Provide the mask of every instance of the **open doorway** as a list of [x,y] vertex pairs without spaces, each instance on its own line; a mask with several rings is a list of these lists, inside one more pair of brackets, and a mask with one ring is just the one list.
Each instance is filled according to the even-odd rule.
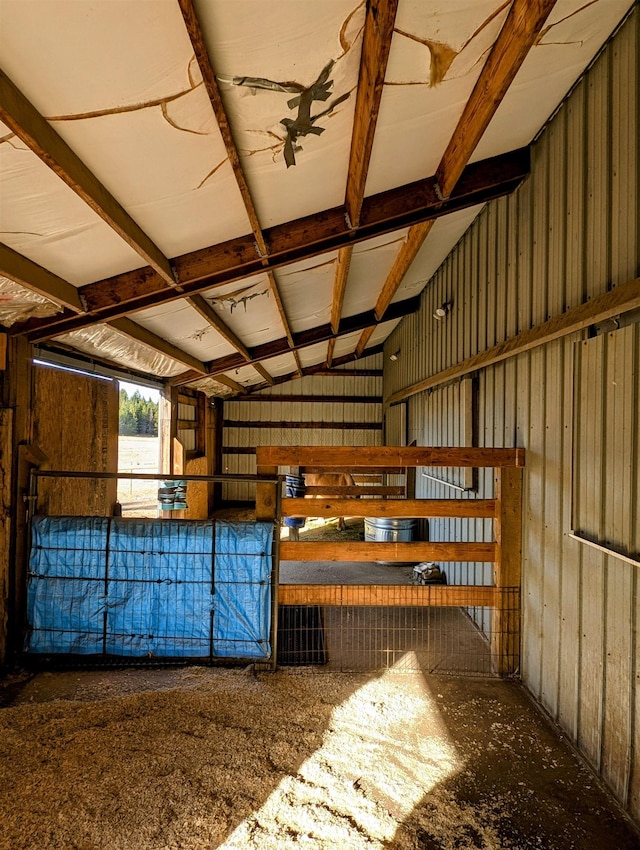
[[[136,473],[153,474],[159,472],[158,410],[159,390],[121,381],[119,381],[119,414],[118,469],[119,473]],[[157,516],[157,480],[148,480],[136,481],[128,479],[120,479],[118,483],[118,499],[124,516]]]

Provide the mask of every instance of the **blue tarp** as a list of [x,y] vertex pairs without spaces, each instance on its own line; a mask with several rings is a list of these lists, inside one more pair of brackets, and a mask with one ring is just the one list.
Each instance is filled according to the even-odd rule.
[[125,656],[264,659],[270,657],[271,591],[273,524],[266,523],[105,518],[93,517],[36,517],[33,522],[28,585],[28,627],[26,650],[31,653],[98,654]]

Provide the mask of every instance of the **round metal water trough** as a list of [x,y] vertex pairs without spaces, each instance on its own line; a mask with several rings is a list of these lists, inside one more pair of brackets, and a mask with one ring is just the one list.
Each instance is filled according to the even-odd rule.
[[[372,542],[388,542],[392,543],[403,542],[411,542],[417,538],[418,528],[418,519],[375,517],[373,518],[365,518],[364,522],[365,528],[365,541]],[[399,562],[379,561],[378,563],[385,564],[400,565],[407,562]]]

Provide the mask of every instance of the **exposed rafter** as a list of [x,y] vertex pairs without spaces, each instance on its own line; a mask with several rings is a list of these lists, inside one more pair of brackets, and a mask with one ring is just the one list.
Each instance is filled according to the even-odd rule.
[[256,242],[260,255],[266,255],[267,250],[258,217],[242,167],[227,115],[222,100],[203,33],[191,0],[178,0],[183,19],[201,72],[206,90],[235,176]]
[[355,351],[356,358],[360,358],[362,355],[374,331],[376,326],[375,325],[365,328],[357,344]]
[[326,361],[326,367],[331,368],[333,360],[335,345],[335,338],[329,339]]
[[360,218],[373,143],[398,4],[398,0],[368,0],[367,4],[355,111],[345,203],[347,215],[352,226],[358,226]]
[[246,347],[232,330],[220,319],[211,306],[201,295],[196,295],[186,299],[189,303],[233,348],[243,356],[246,361],[251,361],[251,355]]
[[[283,375],[273,379],[273,385],[285,384],[297,378],[307,375],[319,375],[343,377],[381,376],[383,372],[374,370],[356,370],[342,371],[334,367],[353,362],[357,359],[355,353],[350,353],[334,360],[332,369],[327,369],[325,362],[316,365],[302,368],[301,373],[294,372]],[[185,373],[169,380],[168,383],[175,386],[181,386],[187,384],[191,381],[199,380],[201,376],[195,373]],[[254,385],[256,386],[242,388],[242,393],[252,393],[266,388],[266,384]],[[371,348],[367,352],[367,356],[382,353],[384,345],[380,344]],[[221,382],[219,376],[215,376],[214,380]]]
[[293,337],[288,318],[280,294],[275,275],[273,272],[268,272],[268,280],[271,293],[273,296],[285,334],[292,349],[294,346]]
[[75,312],[83,312],[84,308],[77,288],[66,281],[0,242],[0,273],[11,280],[44,297]]
[[406,239],[402,246],[386,279],[375,306],[375,314],[378,319],[384,314],[390,304],[407,272],[433,225],[434,220],[429,220],[409,229]]
[[97,178],[6,75],[0,70],[0,119],[62,180],[104,221],[126,241],[156,272],[162,285],[174,286],[176,282],[173,270],[169,261],[155,244]]
[[[245,208],[256,244],[258,254],[265,258],[268,251],[257,213],[243,169],[217,82],[204,36],[191,0],[178,0],[185,25],[187,29],[209,98]],[[273,272],[269,271],[268,276],[270,289],[273,296],[287,337],[292,348],[293,342],[287,317]],[[236,336],[226,328],[227,336],[220,328],[221,323],[215,326],[235,348],[249,361],[250,357],[247,350]],[[269,383],[273,383],[273,377],[259,364],[253,364],[260,375]],[[264,266],[267,259],[263,259]]]
[[251,364],[255,370],[269,385],[273,385],[274,379],[272,375],[258,362],[255,362]]
[[246,387],[237,382],[225,375],[218,375],[214,378],[216,382],[233,390],[237,393],[241,393],[246,392]]
[[[436,172],[437,189],[439,197],[445,200],[450,198],[484,132],[489,124],[508,88],[529,51],[535,45],[538,34],[557,0],[514,0],[499,35],[492,48]],[[379,318],[391,302],[407,272],[424,242],[433,224],[432,220],[412,226],[380,293],[375,310]]]
[[164,354],[180,363],[201,374],[207,374],[207,368],[203,362],[177,347],[126,317],[121,317],[107,323],[110,327],[127,336],[133,340]]
[[[272,228],[264,233],[271,250],[267,259],[271,270],[385,233],[480,203],[512,192],[529,173],[530,160],[528,147],[467,166],[448,200],[442,203],[437,196],[434,177],[364,199],[360,226],[354,231],[346,226],[344,208],[340,207]],[[127,314],[179,298],[181,294],[168,289],[148,267],[87,285],[78,290],[87,303],[88,316],[71,316],[50,320],[32,320],[12,329],[12,333],[27,333],[30,341],[40,341],[65,332]],[[188,254],[174,259],[184,297],[264,271],[262,262],[256,258],[252,234]]]
[[491,50],[480,75],[469,98],[436,172],[436,177],[442,198],[449,197],[476,147],[530,50],[535,44],[545,22],[557,0],[514,0],[501,30]]
[[353,250],[353,246],[348,246],[339,250],[333,289],[331,316],[331,325],[333,330],[337,333],[341,317],[346,287]]
[[[329,323],[297,334],[295,338],[296,349],[301,349],[326,342],[335,337]],[[290,352],[288,340],[282,338],[251,348],[251,364]],[[363,314],[342,320],[338,336],[345,336],[369,327],[374,320],[373,310]],[[230,370],[240,368],[247,363],[237,354],[217,359],[206,364],[207,373],[212,375],[221,374]],[[405,301],[393,303],[382,321],[397,319],[416,311],[420,303],[420,296],[415,296]],[[187,383],[196,379],[199,373],[184,373],[175,378],[175,383]],[[326,363],[322,362],[321,366],[326,369]],[[334,365],[339,360],[333,360]]]

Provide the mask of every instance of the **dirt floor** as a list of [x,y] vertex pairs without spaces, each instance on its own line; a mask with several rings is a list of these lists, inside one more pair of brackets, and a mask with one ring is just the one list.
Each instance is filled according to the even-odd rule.
[[638,836],[621,816],[593,778],[529,702],[517,683],[429,676],[420,673],[338,674],[283,670],[275,673],[187,667],[178,669],[58,672],[13,678],[0,689],[6,707],[0,709],[0,849],[5,850],[135,850],[261,850],[391,848],[395,850],[448,850],[469,848],[527,850],[629,850],[640,847]]

